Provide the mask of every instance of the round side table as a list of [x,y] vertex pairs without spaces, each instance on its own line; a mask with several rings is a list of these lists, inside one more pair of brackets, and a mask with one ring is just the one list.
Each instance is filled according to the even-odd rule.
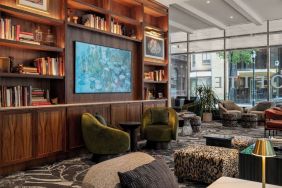
[[130,150],[133,151],[137,151],[138,147],[137,142],[137,138],[136,129],[140,127],[141,123],[139,122],[124,122],[120,123],[120,125],[124,131],[128,132],[130,135]]

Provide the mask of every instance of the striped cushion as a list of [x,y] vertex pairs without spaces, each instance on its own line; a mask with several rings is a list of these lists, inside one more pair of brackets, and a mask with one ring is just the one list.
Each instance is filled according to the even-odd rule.
[[160,160],[155,160],[151,162],[151,163],[143,165],[134,169],[135,170],[128,171],[123,173],[119,172],[118,173],[120,180],[122,188],[171,188],[175,188],[179,187],[174,176],[164,161]]

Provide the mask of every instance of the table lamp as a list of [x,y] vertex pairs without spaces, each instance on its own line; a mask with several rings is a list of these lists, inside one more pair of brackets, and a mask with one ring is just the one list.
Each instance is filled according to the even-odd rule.
[[265,172],[265,158],[268,157],[272,157],[276,156],[275,152],[272,145],[271,141],[267,139],[258,139],[256,142],[255,147],[252,153],[253,155],[257,156],[262,157],[262,188],[265,188],[266,177]]

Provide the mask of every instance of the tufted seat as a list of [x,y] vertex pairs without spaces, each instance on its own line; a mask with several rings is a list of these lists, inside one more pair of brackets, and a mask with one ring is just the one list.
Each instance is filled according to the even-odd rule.
[[237,177],[238,175],[238,166],[239,158],[238,160],[239,155],[238,150],[234,149],[225,148],[212,146],[198,145],[192,145],[183,149],[176,151],[174,155],[175,169],[175,174],[178,178],[179,182],[186,178],[190,180],[202,182],[207,183],[211,183],[222,176]]

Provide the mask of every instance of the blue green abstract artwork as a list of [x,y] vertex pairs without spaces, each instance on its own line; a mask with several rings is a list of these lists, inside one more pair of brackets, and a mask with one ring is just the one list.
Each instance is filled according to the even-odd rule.
[[119,49],[96,45],[79,42],[75,42],[75,93],[112,93],[131,92],[131,52],[126,50]]

